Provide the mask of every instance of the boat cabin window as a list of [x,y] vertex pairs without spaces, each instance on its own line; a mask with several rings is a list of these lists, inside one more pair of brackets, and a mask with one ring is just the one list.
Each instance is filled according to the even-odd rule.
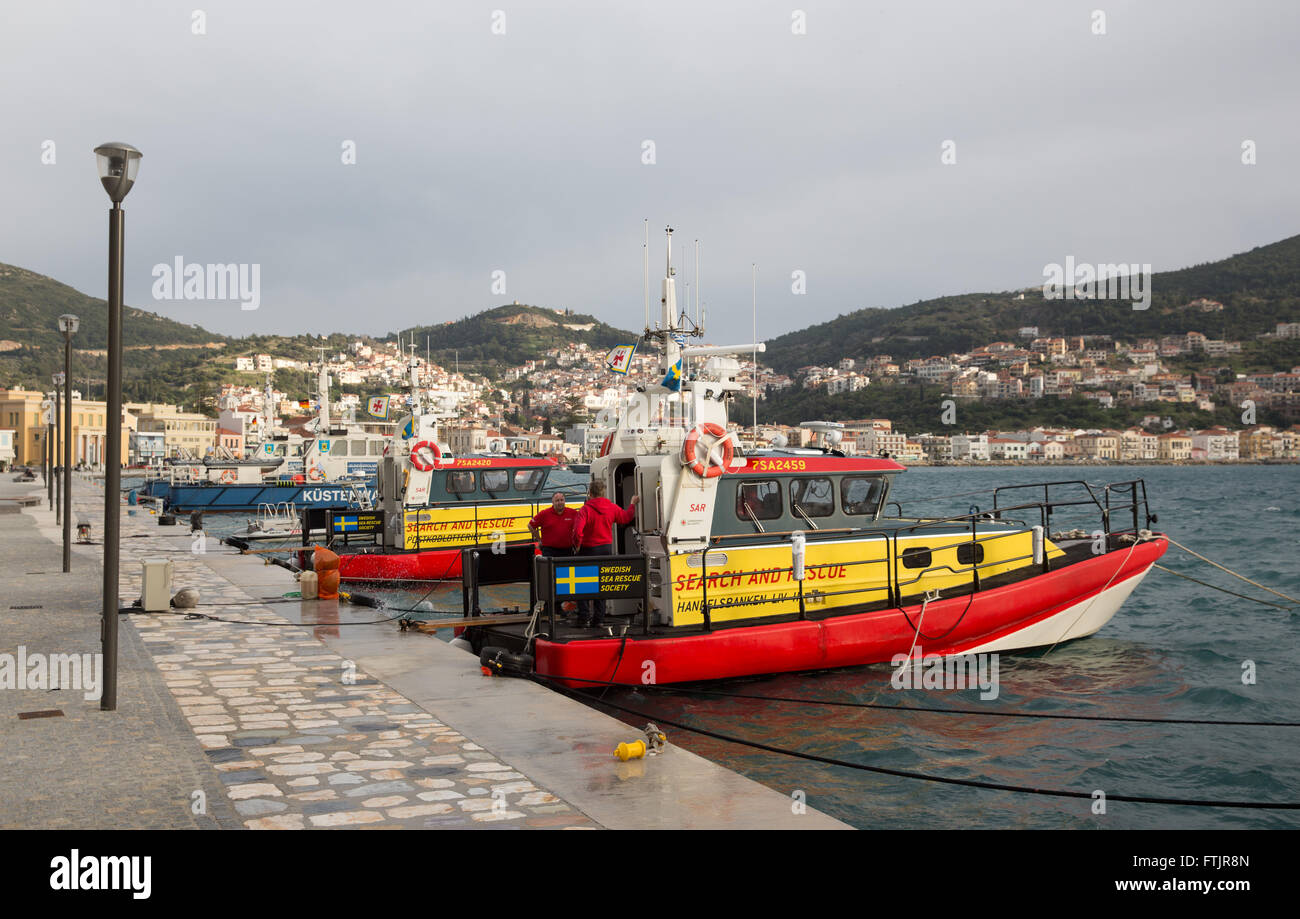
[[365,456],[367,451],[366,440],[355,440],[350,443],[352,457],[353,456]]
[[831,478],[794,478],[789,485],[791,505],[809,517],[829,517],[834,511],[834,494]]
[[517,491],[532,492],[541,487],[546,471],[542,469],[525,469],[514,472],[514,487]]
[[380,440],[373,440],[369,442],[369,454],[372,456],[379,456],[383,455],[385,443]]
[[481,472],[481,485],[482,491],[493,494],[504,491],[509,487],[510,475],[508,470],[489,470]]
[[472,493],[475,489],[475,473],[471,471],[462,470],[447,472],[446,486],[448,493],[455,494]]
[[914,569],[927,568],[931,566],[932,554],[929,547],[908,547],[903,550],[901,554],[903,564],[905,568]]
[[841,480],[840,488],[842,509],[845,513],[851,515],[875,515],[883,489],[881,477],[847,476]]
[[777,480],[741,482],[738,487],[735,512],[737,517],[743,521],[776,519],[783,515],[780,484]]
[[982,563],[984,559],[984,550],[982,545],[978,543],[963,543],[958,545],[956,554],[958,563],[962,565],[976,565]]

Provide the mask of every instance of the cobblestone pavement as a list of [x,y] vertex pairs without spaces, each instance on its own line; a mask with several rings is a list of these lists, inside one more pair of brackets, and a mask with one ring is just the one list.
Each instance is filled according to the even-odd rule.
[[[243,820],[225,795],[221,784],[136,630],[123,624],[119,646],[118,711],[102,712],[97,699],[86,699],[84,691],[11,688],[0,693],[0,828],[108,828],[205,829],[241,827]],[[62,573],[61,545],[42,534],[57,534],[53,515],[43,506],[23,513],[0,514],[0,554],[6,568],[0,593],[0,651],[16,662],[20,647],[29,655],[91,653],[100,651],[101,546],[75,547],[69,573]],[[102,496],[78,479],[74,489],[74,511],[102,518]],[[60,717],[19,720],[19,712],[60,710]],[[0,496],[25,493],[5,475]]]
[[157,519],[142,511],[123,522],[121,595],[139,596],[142,557],[168,557],[175,565],[174,585],[198,588],[202,613],[241,624],[161,614],[123,617],[123,627],[136,629],[218,777],[227,798],[248,828],[406,827],[595,828],[596,824],[518,771],[332,652],[306,628],[295,626],[202,562],[187,539],[161,537]]

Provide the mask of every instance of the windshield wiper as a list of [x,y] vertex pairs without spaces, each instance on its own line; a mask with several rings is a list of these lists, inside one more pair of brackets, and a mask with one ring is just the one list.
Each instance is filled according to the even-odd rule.
[[794,512],[807,522],[812,529],[819,529],[818,525],[810,518],[798,503],[792,501],[791,505]]
[[757,517],[753,509],[747,502],[743,502],[742,506],[750,520],[754,525],[758,533],[764,533],[765,529]]

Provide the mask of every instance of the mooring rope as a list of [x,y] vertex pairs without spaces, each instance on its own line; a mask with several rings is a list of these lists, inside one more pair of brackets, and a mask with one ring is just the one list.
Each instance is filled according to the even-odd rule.
[[1171,574],[1209,588],[1240,598],[1275,608],[1290,611],[1298,608],[1294,606],[1288,606],[1257,598],[1223,588],[1187,575],[1157,563],[1154,567]]
[[1124,558],[1104,586],[1090,598],[1087,604],[1074,619],[1062,632],[1047,650],[1044,655],[1049,654],[1065,637],[1091,608],[1095,602],[1111,585],[1120,572],[1124,569],[1136,548],[1140,543],[1152,538],[1148,531],[1142,531],[1143,535],[1139,534],[1134,540]]
[[[683,723],[643,712],[605,700],[599,703],[638,717],[718,740],[790,757],[877,774],[944,784],[1054,797],[1095,800],[1095,792],[1048,789],[968,779],[962,779],[868,765],[771,745]],[[1227,801],[1208,799],[1192,799],[1114,794],[1106,794],[1105,798],[1110,801],[1178,806],[1258,809],[1300,810],[1300,802]],[[556,683],[558,689],[568,695],[575,695],[574,691]],[[551,679],[534,674],[535,679],[553,683]]]
[[1289,601],[1294,604],[1300,604],[1300,599],[1288,595],[1280,592],[1242,575],[1192,550],[1166,535],[1168,542],[1195,557],[1245,582]]
[[988,717],[1104,722],[1210,726],[1299,728],[1300,721],[1267,721],[1188,719],[1157,717],[1096,715],[1042,712],[1024,712],[897,705],[742,693],[654,684],[625,683],[548,674],[534,674],[540,678],[553,681],[560,680],[610,687],[617,686],[638,691],[705,695],[718,697],[806,705],[930,714],[961,715]]

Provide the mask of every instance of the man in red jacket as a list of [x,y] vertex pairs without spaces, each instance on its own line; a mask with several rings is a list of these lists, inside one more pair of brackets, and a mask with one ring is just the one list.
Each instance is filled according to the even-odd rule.
[[[626,525],[634,520],[639,497],[634,495],[626,511],[604,497],[604,482],[593,479],[590,484],[586,500],[575,521],[573,535],[573,547],[575,554],[583,556],[612,555],[613,544],[612,529],[613,524]],[[579,626],[601,626],[606,609],[605,600],[579,601]]]
[[574,526],[578,513],[575,509],[567,508],[564,493],[557,492],[553,495],[551,507],[543,509],[529,521],[528,526],[535,541],[539,542],[542,556],[548,557],[569,555],[574,541]]

